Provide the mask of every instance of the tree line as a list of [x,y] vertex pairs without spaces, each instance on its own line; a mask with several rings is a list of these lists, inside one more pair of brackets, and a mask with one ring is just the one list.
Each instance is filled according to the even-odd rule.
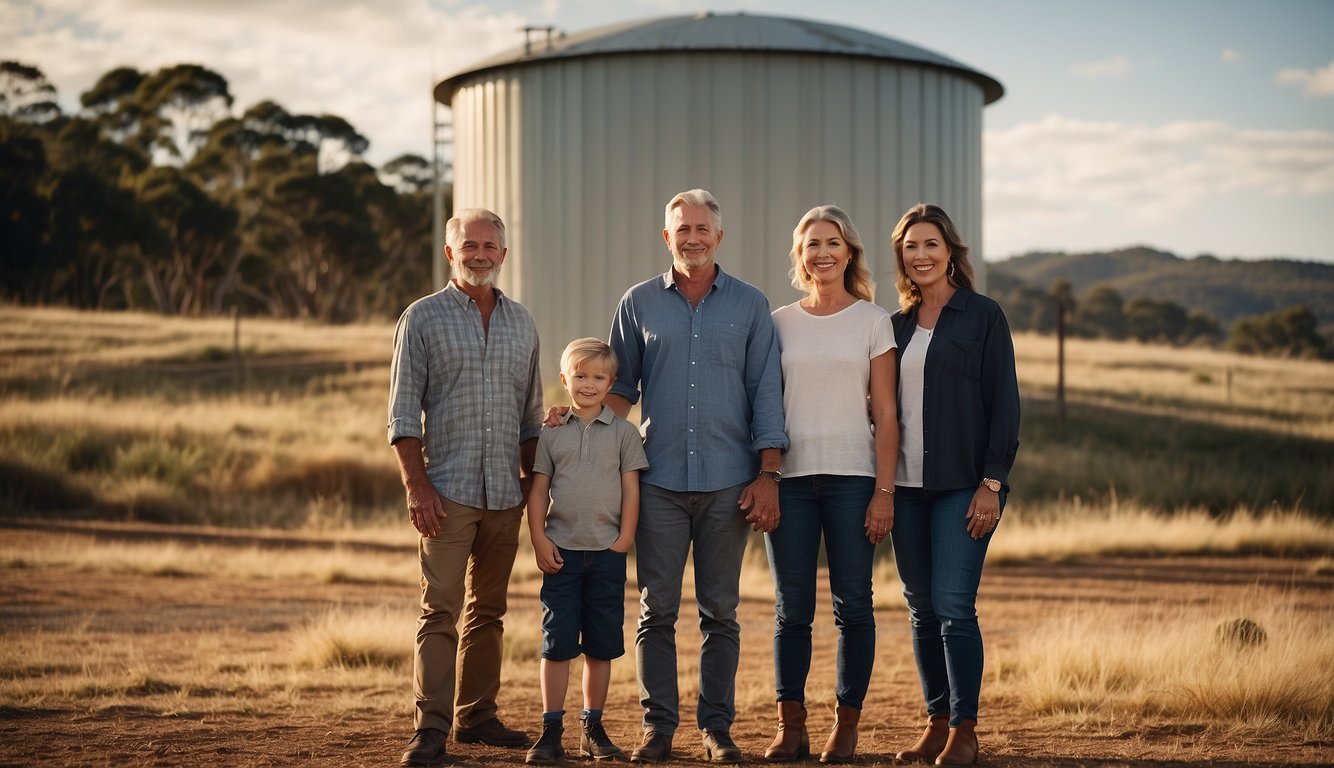
[[1265,314],[1239,317],[1225,334],[1218,320],[1208,313],[1188,309],[1172,301],[1140,296],[1126,300],[1117,289],[1105,283],[1091,285],[1081,296],[1075,297],[1069,280],[1057,279],[1045,291],[1009,277],[999,281],[994,296],[1004,309],[1012,330],[1052,334],[1057,332],[1057,309],[1064,307],[1067,333],[1078,338],[1133,339],[1148,343],[1216,346],[1223,342],[1228,349],[1246,354],[1320,359],[1334,356],[1334,347],[1321,333],[1315,315],[1305,306],[1290,307]]
[[36,66],[9,61],[0,63],[0,206],[0,295],[9,301],[101,309],[138,309],[185,315],[222,314],[236,306],[249,313],[337,322],[394,316],[431,281],[431,163],[418,155],[401,155],[377,169],[361,159],[370,141],[338,115],[296,115],[273,101],[262,101],[235,115],[228,83],[222,75],[199,65],[181,64],[146,73],[126,66],[108,71],[81,97],[78,113],[64,114],[55,89]]

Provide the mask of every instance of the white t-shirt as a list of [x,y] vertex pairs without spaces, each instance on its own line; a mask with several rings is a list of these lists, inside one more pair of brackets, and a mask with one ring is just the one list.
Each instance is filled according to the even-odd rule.
[[923,459],[924,455],[923,412],[924,363],[932,337],[932,330],[917,326],[912,337],[901,352],[899,370],[899,414],[901,434],[900,453],[896,475],[896,485],[918,488],[923,487]]
[[786,430],[791,444],[781,463],[784,476],[827,474],[875,477],[874,439],[868,409],[870,360],[897,346],[889,313],[875,303],[859,300],[833,315],[813,316],[795,302],[772,312],[780,346]]

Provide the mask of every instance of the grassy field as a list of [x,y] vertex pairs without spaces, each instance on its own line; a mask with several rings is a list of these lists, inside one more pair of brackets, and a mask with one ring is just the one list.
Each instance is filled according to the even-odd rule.
[[[244,319],[236,346],[232,322],[0,306],[0,514],[50,514],[241,527],[326,528],[395,519],[402,499],[391,454],[383,441],[391,326],[333,326]],[[1055,341],[1022,334],[1016,341],[1024,409],[1020,456],[1013,475],[1015,516],[1058,517],[1090,509],[1130,508],[1162,513],[1199,509],[1217,517],[1241,513],[1296,512],[1327,520],[1334,511],[1334,363],[1256,359],[1216,351],[1075,340],[1067,347],[1067,418],[1059,419],[1054,405]]]
[[[0,763],[149,765],[217,754],[228,764],[381,764],[394,755],[407,720],[417,541],[401,512],[402,494],[383,431],[391,327],[242,321],[237,359],[232,322],[0,307],[0,731]],[[1021,449],[1005,523],[991,547],[980,603],[988,634],[987,750],[1004,762],[1034,767],[1029,755],[1064,755],[1082,764],[1120,758],[1140,765],[1269,761],[1314,765],[1334,739],[1334,681],[1316,671],[1334,662],[1334,365],[1241,357],[1214,351],[1080,341],[1067,348],[1068,414],[1060,420],[1053,403],[1055,341],[1023,335],[1016,339],[1025,411]],[[863,750],[874,764],[916,736],[916,686],[892,558],[882,557],[874,579],[882,639]],[[743,580],[743,671],[738,682],[738,740],[756,755],[772,735],[768,629],[774,594],[761,547],[752,546]],[[535,722],[539,575],[522,540],[507,620],[504,707],[521,721]],[[817,721],[834,706],[828,679],[836,633],[821,613],[809,705]],[[614,737],[633,740],[637,694],[633,662],[613,666]],[[698,659],[683,651],[679,672],[684,702],[697,690]],[[54,723],[75,735],[68,750],[46,738]],[[698,642],[683,611],[683,649]],[[482,754],[479,763],[513,763],[513,756]],[[1254,642],[1243,621],[1261,628],[1265,640]]]

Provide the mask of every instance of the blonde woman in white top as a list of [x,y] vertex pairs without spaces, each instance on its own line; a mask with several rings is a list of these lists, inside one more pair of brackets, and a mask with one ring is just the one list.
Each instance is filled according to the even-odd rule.
[[875,547],[889,535],[894,515],[893,497],[899,434],[897,422],[895,340],[889,312],[873,303],[873,287],[861,242],[847,212],[829,204],[808,210],[793,231],[792,284],[806,294],[801,300],[773,311],[781,351],[785,417],[790,446],[784,457],[780,493],[781,523],[765,539],[777,591],[774,644],[779,730],[765,757],[772,761],[798,760],[810,754],[803,695],[811,656],[811,626],[815,613],[817,567],[821,537],[825,543],[835,618],[840,631],[837,658],[837,720],[819,759],[826,763],[850,762],[855,754],[858,724],[874,661],[875,633],[871,578]]

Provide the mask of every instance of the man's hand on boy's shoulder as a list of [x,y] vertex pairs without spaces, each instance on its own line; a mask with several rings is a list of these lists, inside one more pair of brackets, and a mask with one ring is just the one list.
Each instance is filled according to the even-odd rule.
[[549,410],[546,418],[543,424],[549,427],[557,427],[563,425],[565,416],[569,411],[571,406],[552,406]]

